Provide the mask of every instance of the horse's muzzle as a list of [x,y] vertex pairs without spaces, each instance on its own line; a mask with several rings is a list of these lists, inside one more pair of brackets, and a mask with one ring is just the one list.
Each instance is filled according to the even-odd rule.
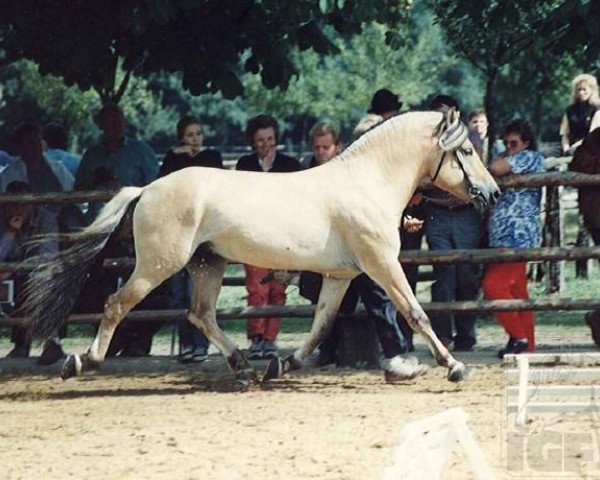
[[477,187],[471,186],[468,192],[470,200],[475,206],[478,211],[483,214],[488,210],[495,205],[501,193],[498,188],[491,189],[487,194]]

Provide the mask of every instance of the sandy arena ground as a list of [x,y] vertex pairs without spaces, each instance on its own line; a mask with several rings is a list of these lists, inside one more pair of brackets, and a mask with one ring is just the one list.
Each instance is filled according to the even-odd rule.
[[[220,356],[212,355],[204,365],[183,366],[164,355],[145,359],[109,360],[102,371],[64,382],[57,378],[58,366],[41,370],[30,360],[0,360],[0,478],[5,479],[178,479],[225,480],[248,479],[337,479],[342,480],[379,479],[392,459],[392,452],[404,424],[451,407],[461,407],[469,414],[469,424],[497,478],[600,478],[599,418],[589,413],[573,415],[534,414],[524,437],[515,431],[505,411],[505,381],[501,365],[489,350],[458,354],[471,368],[469,379],[457,385],[445,381],[445,369],[435,368],[419,380],[393,385],[384,384],[381,371],[309,368],[259,388],[239,393]],[[444,478],[462,480],[474,477],[464,454],[457,448],[447,465]],[[423,361],[431,362],[428,353],[419,345],[417,354]],[[510,444],[508,461],[505,447]]]

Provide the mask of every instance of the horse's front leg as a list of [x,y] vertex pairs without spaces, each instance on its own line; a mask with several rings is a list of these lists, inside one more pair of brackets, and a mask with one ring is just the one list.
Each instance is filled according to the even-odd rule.
[[293,370],[300,369],[306,359],[325,338],[330,330],[339,307],[350,283],[352,279],[337,279],[329,277],[324,277],[322,286],[316,308],[315,315],[309,336],[302,346],[292,355],[282,360],[278,358],[271,360],[267,366],[263,375],[263,381],[279,377],[288,372]]
[[383,256],[373,253],[365,258],[364,264],[366,273],[382,287],[406,319],[413,330],[423,335],[438,365],[449,368],[447,379],[454,382],[462,381],[466,373],[466,366],[461,362],[457,361],[439,339],[433,330],[428,317],[416,299],[402,268],[395,255],[383,255],[387,262],[376,261]]

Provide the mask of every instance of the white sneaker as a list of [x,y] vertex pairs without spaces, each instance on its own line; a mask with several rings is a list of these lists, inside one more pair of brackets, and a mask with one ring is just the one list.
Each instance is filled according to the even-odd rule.
[[384,378],[387,383],[393,383],[397,381],[402,381],[412,379],[427,372],[429,368],[427,365],[419,364],[417,357],[412,356],[406,357],[396,356],[389,360],[388,363],[384,368]]

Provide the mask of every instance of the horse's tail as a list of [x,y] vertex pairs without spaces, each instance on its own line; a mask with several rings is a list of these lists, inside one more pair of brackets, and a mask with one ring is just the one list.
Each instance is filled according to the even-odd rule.
[[64,323],[72,310],[92,267],[112,236],[119,233],[121,224],[130,222],[132,213],[143,189],[136,187],[127,187],[120,190],[118,194],[105,205],[98,216],[92,224],[80,232],[64,235],[59,237],[73,243],[71,247],[61,252],[50,260],[38,257],[31,260],[39,265],[29,273],[23,293],[25,300],[21,310],[23,315],[29,318],[28,334],[33,339],[45,340],[53,336]]

